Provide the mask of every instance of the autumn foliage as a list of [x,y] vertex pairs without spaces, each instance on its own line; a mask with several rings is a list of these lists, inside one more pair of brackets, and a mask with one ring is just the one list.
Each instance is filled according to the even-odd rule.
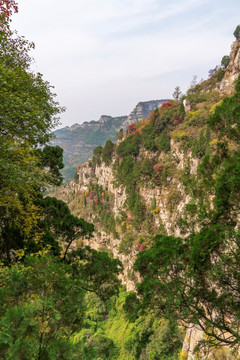
[[142,130],[140,129],[138,129],[134,131],[129,135],[133,135],[137,133],[142,134]]
[[164,165],[162,164],[157,163],[157,165],[156,163],[153,167],[153,170],[158,173],[161,173],[164,167]]
[[137,243],[137,249],[140,251],[142,251],[146,249],[146,245],[145,244]]
[[164,102],[162,105],[162,107],[163,109],[169,107],[173,106],[173,104],[172,103],[168,101],[169,102]]
[[12,14],[12,12],[13,10],[16,14],[18,11],[18,4],[14,1],[16,0],[0,0],[0,14],[1,18],[3,17],[8,21],[10,21],[10,18]]
[[127,129],[128,131],[132,131],[136,130],[136,125],[137,124],[133,123],[129,125],[128,125]]

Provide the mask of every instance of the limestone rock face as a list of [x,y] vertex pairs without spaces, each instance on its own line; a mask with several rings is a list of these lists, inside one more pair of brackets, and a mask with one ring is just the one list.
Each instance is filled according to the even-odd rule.
[[234,91],[235,87],[235,82],[239,75],[240,71],[240,38],[233,43],[230,55],[230,60],[229,64],[226,69],[226,71],[224,77],[221,82],[220,87],[220,91],[224,93],[230,93]]
[[[187,233],[183,233],[177,224],[179,217],[185,206],[190,200],[190,196],[185,194],[183,185],[177,176],[168,177],[166,186],[150,186],[146,183],[139,188],[139,194],[147,212],[152,212],[151,207],[154,199],[156,203],[157,212],[153,215],[153,221],[155,229],[164,228],[167,235],[182,236],[187,236]],[[88,189],[90,183],[97,184],[107,190],[112,199],[112,212],[115,218],[120,214],[125,207],[126,195],[125,187],[116,185],[116,182],[113,165],[116,157],[113,157],[110,166],[106,166],[103,162],[99,165],[92,167],[89,161],[77,167],[78,181],[70,183],[71,191],[78,193],[82,193]],[[124,269],[123,280],[128,290],[134,289],[134,283],[129,279],[128,275],[134,263],[138,251],[134,246],[129,256],[120,254],[118,249],[123,236],[119,233],[119,239],[113,238],[112,234],[108,235],[100,228],[97,228],[97,232],[93,239],[91,239],[89,244],[91,247],[98,248],[102,246],[106,246],[112,251],[113,255],[119,258],[124,264]],[[187,155],[178,149],[178,145],[171,141],[172,155],[176,160],[176,173],[182,170],[189,159],[189,153]],[[190,157],[190,172],[196,175],[197,167],[197,160]],[[142,149],[139,156],[143,158],[151,157],[151,153]],[[126,211],[129,217],[128,220],[131,225],[131,215]],[[90,218],[85,220],[94,221]],[[177,200],[173,202],[173,197]],[[155,160],[160,162],[160,159]]]
[[182,357],[187,360],[195,360],[196,358],[194,354],[194,349],[197,344],[204,338],[204,334],[202,330],[198,327],[193,325],[192,326],[190,325],[188,329],[187,327],[185,338],[183,343],[182,352]]
[[124,128],[125,128],[132,123],[133,123],[147,117],[152,111],[160,107],[165,102],[169,100],[170,99],[163,99],[159,100],[150,100],[152,101],[139,102],[134,109],[127,118],[125,122],[124,123]]

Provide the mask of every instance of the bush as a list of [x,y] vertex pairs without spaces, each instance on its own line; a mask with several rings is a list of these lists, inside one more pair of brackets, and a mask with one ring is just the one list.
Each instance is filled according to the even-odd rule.
[[151,123],[155,129],[158,134],[162,132],[167,126],[171,124],[174,117],[178,112],[179,111],[178,107],[172,105],[167,107],[158,109],[158,111],[153,113],[153,114],[151,117]]
[[135,134],[130,136],[120,143],[116,151],[117,155],[122,156],[120,157],[125,157],[130,155],[137,156],[139,152],[139,149],[141,141],[140,134],[138,133]]
[[127,130],[130,134],[131,133],[136,130],[136,125],[137,124],[133,123],[129,125],[128,124]]
[[196,126],[198,127],[203,126],[206,122],[206,117],[203,111],[199,110],[194,110],[196,111],[191,111],[186,115],[185,120],[187,121],[187,125]]
[[200,132],[199,138],[196,139],[192,148],[192,153],[193,157],[196,157],[201,158],[205,155],[209,148],[210,136],[209,131],[206,131],[205,136],[202,131],[201,134]]
[[223,69],[219,69],[215,75],[215,78],[218,82],[222,80],[225,74],[225,71]]
[[146,159],[144,160],[140,169],[141,174],[146,176],[151,177],[153,172],[153,167],[151,162],[148,158],[144,158]]
[[162,108],[164,108],[165,110],[165,108],[173,106],[173,103],[172,103],[168,101],[169,102],[166,102],[162,104]]
[[123,236],[119,246],[119,253],[124,254],[126,255],[130,253],[134,242],[134,238],[131,231],[127,231],[125,235]]
[[240,38],[240,25],[238,25],[235,30],[233,34],[234,35],[236,39]]
[[111,161],[111,158],[115,147],[114,143],[111,140],[107,140],[104,147],[102,151],[102,159],[107,166],[110,165]]
[[170,138],[167,133],[167,129],[165,129],[162,133],[156,140],[155,142],[157,147],[159,151],[162,151],[166,153],[170,151]]
[[103,147],[101,146],[96,146],[98,147],[94,148],[93,152],[94,156],[98,157],[102,155],[103,149]]
[[223,68],[227,67],[230,61],[230,57],[227,55],[223,56],[223,57],[221,61],[221,66],[225,67]]

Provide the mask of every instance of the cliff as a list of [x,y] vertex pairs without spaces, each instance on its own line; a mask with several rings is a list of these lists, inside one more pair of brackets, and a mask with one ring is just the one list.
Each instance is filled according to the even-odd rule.
[[[179,359],[193,360],[198,358],[217,359],[225,358],[229,359],[238,358],[237,346],[239,333],[238,293],[233,289],[239,280],[239,272],[234,270],[239,260],[237,249],[239,242],[238,227],[240,223],[239,201],[240,155],[239,140],[240,134],[239,119],[240,107],[239,103],[240,79],[235,93],[231,88],[236,81],[236,73],[239,62],[239,40],[234,45],[224,79],[218,82],[217,87],[203,91],[204,84],[190,89],[186,95],[186,101],[192,107],[186,113],[182,102],[165,102],[145,120],[135,121],[140,105],[135,111],[127,130],[111,151],[107,151],[106,145],[88,161],[78,166],[76,179],[57,191],[55,195],[68,203],[72,213],[94,223],[96,229],[94,238],[88,241],[89,246],[108,251],[123,262],[124,268],[122,279],[128,290],[136,290],[136,282],[142,282],[140,296],[150,303],[150,309],[156,308],[160,313],[165,301],[172,311],[178,314],[179,326],[188,324]],[[206,347],[210,345],[218,346],[217,355]],[[224,82],[226,85],[224,94],[218,91]],[[225,94],[231,91],[231,96]]]
[[220,91],[224,93],[229,93],[233,92],[235,88],[235,84],[240,72],[240,39],[239,37],[232,45],[230,56],[230,60],[228,65],[225,71],[225,75],[220,84]]
[[94,148],[99,145],[103,145],[109,139],[116,142],[116,134],[121,128],[125,130],[129,124],[147,117],[150,113],[152,111],[160,107],[165,100],[151,100],[153,101],[139,102],[129,116],[124,116],[114,117],[106,115],[102,115],[98,121],[85,122],[82,124],[75,124],[70,127],[65,127],[54,132],[55,137],[51,142],[53,146],[59,145],[64,151],[64,168],[62,172],[64,177],[65,182],[69,182],[73,177],[76,171],[76,166],[80,163],[87,161],[92,155]]
[[130,124],[140,120],[143,118],[147,118],[150,113],[154,110],[161,107],[161,105],[165,102],[169,100],[167,99],[163,99],[159,100],[154,100],[142,102],[139,102],[134,109],[129,115],[123,125],[123,129],[126,130],[127,126],[130,125]]

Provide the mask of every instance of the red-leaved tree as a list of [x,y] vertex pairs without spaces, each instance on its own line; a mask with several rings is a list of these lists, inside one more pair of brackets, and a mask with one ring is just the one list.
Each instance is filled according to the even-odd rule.
[[172,103],[168,101],[169,102],[165,102],[162,104],[162,108],[165,108],[173,106],[173,104]]
[[9,21],[12,21],[10,20],[13,10],[16,14],[18,11],[18,5],[15,0],[0,0],[0,25],[2,29],[2,30],[6,30],[6,26]]

